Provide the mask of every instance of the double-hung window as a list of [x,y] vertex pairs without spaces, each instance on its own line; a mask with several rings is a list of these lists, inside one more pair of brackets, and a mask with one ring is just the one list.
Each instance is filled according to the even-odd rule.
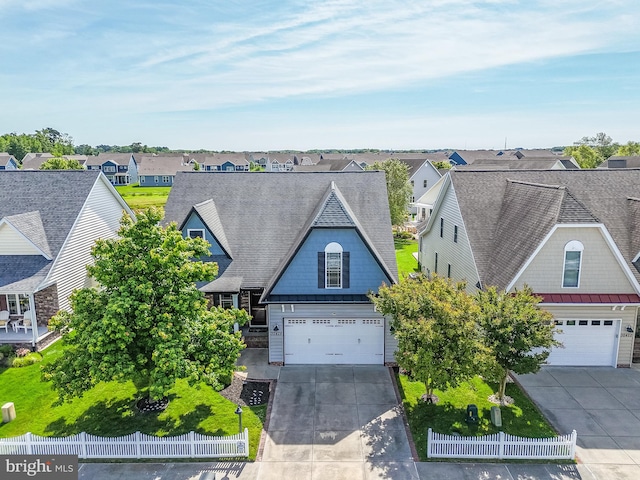
[[325,284],[326,288],[342,288],[342,247],[338,243],[332,242],[325,247],[325,270],[326,282]]

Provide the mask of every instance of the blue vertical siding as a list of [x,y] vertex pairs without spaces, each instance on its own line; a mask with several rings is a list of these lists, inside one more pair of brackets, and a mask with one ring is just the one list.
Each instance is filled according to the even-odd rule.
[[204,224],[199,217],[199,216],[192,212],[190,216],[186,222],[182,230],[183,237],[187,238],[188,230],[191,229],[201,229],[205,230],[205,238],[211,245],[209,249],[212,255],[226,255],[217,240],[207,227]]
[[[313,229],[273,289],[271,294],[320,294],[324,295],[365,294],[371,291],[377,291],[383,282],[390,283],[384,272],[368,249],[355,229]],[[344,252],[350,252],[350,277],[349,288],[335,289],[318,288],[318,252],[323,252],[327,244],[337,241],[342,247]]]

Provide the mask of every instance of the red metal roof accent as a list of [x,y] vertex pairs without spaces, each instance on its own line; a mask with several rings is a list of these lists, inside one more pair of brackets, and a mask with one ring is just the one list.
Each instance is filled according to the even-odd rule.
[[600,303],[623,304],[631,303],[634,304],[640,304],[640,296],[636,294],[579,294],[573,293],[569,294],[549,293],[534,293],[538,296],[543,297],[542,303]]

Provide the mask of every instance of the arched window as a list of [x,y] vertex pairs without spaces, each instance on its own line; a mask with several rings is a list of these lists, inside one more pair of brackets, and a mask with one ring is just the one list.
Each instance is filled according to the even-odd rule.
[[567,243],[564,248],[564,257],[563,280],[562,287],[578,287],[579,284],[582,254],[584,247],[582,243],[576,240]]
[[333,242],[328,244],[325,248],[325,288],[342,288],[342,258],[343,250],[341,245],[335,242]]

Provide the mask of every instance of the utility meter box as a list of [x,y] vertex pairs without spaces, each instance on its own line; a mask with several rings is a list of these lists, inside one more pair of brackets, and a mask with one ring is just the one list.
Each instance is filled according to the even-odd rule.
[[497,427],[502,427],[501,411],[499,407],[495,406],[493,406],[490,411],[491,417],[491,422]]

